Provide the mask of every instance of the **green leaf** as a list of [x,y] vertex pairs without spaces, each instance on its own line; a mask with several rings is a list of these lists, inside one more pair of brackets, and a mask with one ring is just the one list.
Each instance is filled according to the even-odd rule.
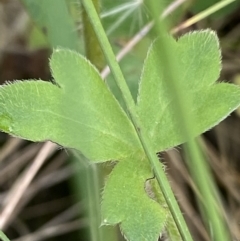
[[85,58],[74,52],[63,50],[56,50],[52,56],[50,63],[56,84],[40,81],[31,81],[17,82],[3,87],[0,91],[0,117],[2,117],[1,126],[2,130],[17,136],[34,141],[39,141],[50,140],[68,148],[74,148],[82,152],[85,156],[94,161],[104,161],[116,159],[120,160],[124,158],[134,151],[141,150],[141,147],[132,124],[102,80],[98,72]]
[[[52,55],[50,62],[54,83],[40,81],[18,81],[13,84],[8,84],[0,88],[0,128],[10,134],[34,141],[52,140],[62,146],[79,150],[88,158],[93,161],[102,162],[112,160],[120,161],[114,168],[108,179],[103,193],[102,210],[103,224],[119,224],[122,231],[129,241],[143,240],[150,241],[156,241],[160,233],[167,228],[170,238],[178,240],[179,236],[169,211],[166,206],[161,190],[155,188],[152,171],[143,151],[133,126],[129,119],[103,81],[98,72],[85,58],[75,52],[57,49]],[[179,76],[179,81],[185,90],[186,98],[192,99],[192,107],[189,111],[197,121],[193,133],[193,137],[198,135],[217,124],[236,108],[240,103],[240,89],[236,86],[225,83],[214,83],[219,76],[220,68],[220,52],[216,35],[210,31],[202,31],[188,34],[182,37],[177,42],[169,36],[169,40],[178,61],[178,67],[183,75]],[[138,114],[151,139],[156,152],[161,151],[187,141],[186,137],[180,130],[180,122],[174,108],[175,100],[166,84],[168,73],[162,68],[162,64],[157,57],[158,53],[157,40],[150,49],[145,62],[140,84],[137,105]]]
[[[35,141],[51,140],[65,147],[74,148],[80,151],[89,158],[96,161],[121,160],[124,164],[118,163],[108,180],[104,192],[102,209],[105,223],[112,224],[121,223],[121,229],[128,240],[136,240],[139,234],[144,240],[153,241],[157,239],[166,222],[168,212],[157,203],[149,198],[144,189],[146,179],[154,177],[148,162],[145,158],[132,125],[128,118],[104,83],[96,69],[84,58],[75,52],[63,50],[56,50],[51,57],[50,64],[56,84],[42,81],[19,81],[13,84],[5,85],[0,91],[0,115],[5,116],[6,122],[2,127],[3,131]],[[143,223],[141,218],[148,221]],[[116,210],[116,199],[118,204]]]
[[153,177],[152,172],[147,160],[144,157],[136,158],[136,155],[132,155],[116,165],[113,170],[108,179],[103,193],[102,212],[102,225],[112,225],[120,223],[120,228],[127,240],[132,241],[138,240],[147,241],[154,241],[158,240],[159,235],[164,229],[169,213],[167,209],[149,197],[146,193],[153,194],[151,188],[150,191],[146,180]]
[[[182,74],[178,79],[185,91],[185,97],[192,101],[192,109],[188,111],[194,116],[194,120],[198,120],[194,124],[193,137],[197,136],[216,125],[234,110],[239,105],[240,97],[240,89],[235,85],[220,83],[215,83],[219,76],[221,67],[220,62],[221,59],[218,40],[214,32],[208,30],[206,31],[200,31],[187,34],[182,37],[176,42],[172,37],[168,37],[178,63],[178,67]],[[175,110],[175,101],[173,96],[166,83],[168,80],[168,74],[161,66],[163,65],[158,58],[158,41],[156,41],[150,49],[145,62],[140,84],[139,91],[138,101],[137,105],[139,116],[148,132],[156,151],[162,151],[180,144],[187,141],[186,136],[182,133],[179,119]]]
[[31,16],[33,20],[46,36],[48,40],[52,47],[59,47],[59,46],[75,50],[79,50],[79,39],[77,31],[72,18],[68,10],[68,7],[65,0],[51,1],[51,3],[47,0],[31,1],[33,0],[22,0],[28,12]]

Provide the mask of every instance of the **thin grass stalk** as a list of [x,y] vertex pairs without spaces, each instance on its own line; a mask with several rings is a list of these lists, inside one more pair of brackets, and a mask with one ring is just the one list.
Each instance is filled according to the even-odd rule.
[[169,73],[167,83],[172,92],[172,94],[175,98],[175,110],[178,115],[183,133],[187,136],[189,141],[186,146],[187,153],[189,157],[187,159],[189,168],[201,194],[204,198],[204,202],[202,204],[206,216],[207,224],[213,240],[220,241],[224,241],[231,240],[230,235],[222,216],[221,212],[220,203],[217,202],[216,188],[208,166],[197,144],[197,142],[192,139],[195,120],[188,110],[191,110],[191,96],[186,97],[177,77],[181,75],[178,71],[177,64],[167,40],[164,36],[165,30],[163,24],[158,19],[159,12],[157,10],[159,7],[154,0],[150,0],[149,4],[156,23],[155,30],[159,38],[159,47],[161,63],[164,63],[164,69]]
[[[105,241],[112,241],[117,240],[117,233],[116,229],[112,228],[108,228],[103,227],[99,228],[101,221],[101,215],[99,206],[100,200],[100,191],[105,178],[104,166],[93,164],[89,164],[87,168],[89,175],[87,175],[88,190],[87,193],[88,197],[88,201],[92,205],[89,204],[88,212],[90,220],[90,234],[92,238],[91,240],[100,241],[104,240]],[[82,16],[83,28],[83,32],[85,47],[86,56],[95,67],[100,71],[104,68],[106,64],[104,56],[101,47],[97,38],[94,30],[90,22],[85,9],[83,9]],[[90,0],[94,5],[96,11],[99,16],[101,4],[99,0]]]
[[4,241],[10,241],[6,235],[0,230],[0,239],[2,239]]
[[88,15],[96,34],[115,80],[120,90],[128,112],[134,126],[147,157],[150,162],[160,187],[163,193],[167,203],[176,223],[183,240],[188,241],[192,241],[192,238],[190,234],[184,219],[175,198],[168,181],[166,176],[153,149],[148,137],[143,128],[137,116],[135,105],[134,101],[129,90],[124,77],[113,52],[110,44],[108,40],[97,13],[94,8],[92,2],[88,0],[82,0],[82,3]]
[[215,4],[203,11],[190,18],[172,30],[171,31],[172,34],[174,34],[181,30],[186,28],[198,22],[211,15],[215,13],[221,9],[232,3],[236,1],[237,0],[223,0],[225,1],[221,1]]

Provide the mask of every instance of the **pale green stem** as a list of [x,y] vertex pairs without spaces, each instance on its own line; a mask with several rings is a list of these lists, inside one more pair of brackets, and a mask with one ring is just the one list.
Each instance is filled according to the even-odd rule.
[[186,241],[192,241],[192,238],[190,234],[187,226],[172,191],[166,176],[149,140],[148,136],[145,132],[137,116],[135,104],[125,80],[121,70],[116,60],[116,59],[101,23],[97,13],[94,8],[92,2],[88,0],[82,0],[82,3],[88,15],[97,36],[110,68],[116,82],[120,90],[122,95],[129,114],[142,145],[147,157],[151,164],[156,177],[171,212],[182,237]]
[[196,142],[190,137],[194,136],[192,132],[194,129],[194,124],[198,120],[194,120],[194,118],[188,110],[191,110],[191,96],[186,97],[183,89],[177,78],[181,75],[178,70],[176,60],[169,46],[166,38],[163,37],[164,27],[160,21],[158,21],[158,9],[154,0],[150,0],[151,9],[156,23],[155,30],[159,38],[159,48],[161,63],[164,63],[164,68],[168,74],[168,79],[166,83],[171,91],[175,99],[175,110],[178,115],[181,126],[181,129],[189,141],[187,144],[187,151],[190,158],[187,158],[189,167],[195,182],[204,200],[202,204],[207,218],[207,225],[214,241],[226,241],[230,240],[230,235],[222,216],[220,212],[221,209],[216,200],[217,198],[216,194],[217,192],[208,166]]
[[[112,227],[108,229],[104,227],[99,228],[101,220],[101,215],[99,206],[100,200],[99,201],[100,193],[99,189],[102,189],[102,185],[106,177],[104,173],[104,166],[97,165],[93,163],[90,167],[89,174],[91,170],[91,175],[87,177],[89,185],[90,190],[89,191],[89,201],[92,202],[92,205],[89,205],[89,217],[91,221],[90,224],[90,228],[92,239],[100,241],[102,240],[107,241],[111,240],[112,241],[117,240],[117,230]],[[100,71],[104,68],[106,64],[104,56],[100,45],[94,30],[88,17],[85,9],[83,9],[82,16],[84,37],[86,56],[95,67]],[[100,0],[90,0],[94,5],[96,11],[99,16],[100,10],[100,4],[101,6]]]
[[0,239],[4,241],[10,241],[6,235],[0,230]]
[[214,13],[228,5],[237,0],[223,0],[225,1],[221,1],[215,4],[203,11],[198,14],[187,20],[177,27],[172,30],[171,29],[171,33],[176,33],[181,30],[190,26],[200,21]]

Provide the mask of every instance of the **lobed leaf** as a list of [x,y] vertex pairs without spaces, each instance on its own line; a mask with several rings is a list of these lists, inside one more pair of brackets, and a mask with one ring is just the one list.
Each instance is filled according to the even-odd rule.
[[103,194],[102,209],[102,225],[109,225],[120,224],[120,228],[127,240],[130,241],[140,240],[145,241],[154,241],[158,240],[159,235],[163,230],[166,224],[169,213],[167,209],[149,197],[146,191],[147,187],[146,184],[146,180],[153,177],[151,169],[146,158],[136,158],[136,155],[127,158],[115,166],[106,183]]
[[[20,81],[0,87],[0,129],[11,134],[34,141],[52,140],[62,146],[79,150],[87,157],[93,161],[99,161],[117,160],[122,162],[117,163],[107,181],[103,194],[102,209],[103,225],[113,225],[119,223],[122,231],[129,241],[141,240],[145,241],[156,241],[160,233],[167,227],[170,238],[178,240],[179,234],[171,216],[165,205],[165,201],[160,190],[156,190],[154,180],[150,181],[152,190],[148,193],[148,183],[153,177],[151,168],[144,154],[133,126],[129,119],[103,81],[95,68],[83,57],[77,53],[66,50],[55,50],[50,60],[50,64],[55,83],[40,81]],[[169,37],[169,41],[178,61],[178,67],[182,74],[178,79],[185,91],[186,97],[192,100],[192,109],[188,111],[194,116],[196,121],[193,133],[194,137],[214,126],[240,105],[240,89],[236,86],[225,83],[214,83],[219,76],[220,68],[220,54],[218,41],[216,35],[210,31],[201,31],[185,35],[176,42],[173,38]],[[180,130],[180,121],[175,111],[175,98],[166,82],[169,74],[164,70],[163,65],[158,57],[157,40],[150,49],[144,65],[139,88],[139,94],[137,102],[137,110],[143,126],[147,130],[156,152],[164,150],[187,141],[186,137]]]
[[85,58],[74,52],[63,50],[58,50],[53,53],[50,63],[52,71],[56,84],[40,81],[25,81],[3,86],[0,90],[0,107],[1,127],[3,131],[33,141],[39,141],[50,140],[68,148],[74,148],[82,152],[85,156],[94,161],[104,161],[116,159],[120,160],[124,158],[134,151],[141,149],[140,145],[132,125],[128,118],[102,80],[99,74],[96,70]]
[[[169,42],[175,54],[180,72],[179,81],[185,91],[185,97],[192,101],[190,113],[192,113],[196,122],[194,124],[193,137],[199,135],[217,124],[239,106],[240,102],[240,89],[236,85],[215,83],[219,76],[220,72],[220,55],[218,39],[214,32],[208,30],[206,31],[200,31],[187,34],[180,38],[177,42],[171,37],[169,37]],[[139,88],[139,93],[137,105],[139,116],[148,132],[156,151],[162,151],[188,141],[182,132],[179,118],[174,108],[176,102],[167,83],[169,74],[163,68],[164,64],[158,58],[159,53],[157,48],[158,42],[157,40],[150,49],[144,65],[143,71]]]

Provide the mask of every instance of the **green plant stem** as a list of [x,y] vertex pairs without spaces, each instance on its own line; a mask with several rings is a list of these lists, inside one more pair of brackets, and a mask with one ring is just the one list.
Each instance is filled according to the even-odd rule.
[[[88,191],[88,199],[90,203],[88,213],[89,211],[90,225],[90,231],[92,239],[97,241],[106,240],[104,241],[110,240],[112,241],[117,240],[117,231],[113,228],[108,228],[103,227],[99,228],[101,220],[101,216],[98,204],[100,203],[100,194],[99,190],[102,189],[102,185],[104,181],[105,177],[103,169],[105,168],[99,165],[93,164],[89,164],[87,163],[89,175],[87,175]],[[82,12],[83,31],[83,35],[85,44],[85,48],[86,56],[95,67],[100,71],[104,68],[106,64],[104,56],[100,45],[93,28],[86,12],[84,8]],[[94,5],[96,11],[99,16],[100,10],[100,0],[90,0]]]
[[0,239],[4,241],[10,241],[6,235],[0,230]]
[[[102,241],[102,229],[98,228],[101,219],[99,210],[97,208],[96,204],[99,200],[99,193],[97,189],[100,188],[98,178],[98,174],[96,165],[90,164],[89,160],[85,159],[86,158],[80,156],[76,151],[75,155],[81,161],[81,165],[88,173],[85,178],[86,184],[84,188],[86,189],[87,203],[88,207],[87,209],[89,221],[90,236],[91,240],[95,241],[99,240]],[[86,58],[90,60],[93,65],[95,65],[98,70],[102,69],[104,65],[104,61],[102,61],[102,52],[100,46],[90,22],[85,10],[83,7],[82,12],[83,35],[84,41]],[[89,0],[93,2],[94,6],[98,14],[100,9],[100,4],[98,0]]]
[[[99,188],[98,171],[95,164],[91,162],[77,151],[72,149],[73,157],[72,155],[73,165],[74,169],[78,171],[74,178],[74,185],[76,185],[75,190],[80,188],[84,194],[86,204],[87,208],[86,207],[89,223],[89,233],[91,241],[103,241],[103,237],[102,229],[99,229],[100,222],[101,218],[99,205],[100,199],[99,201],[100,193]],[[77,190],[76,193],[80,193]],[[78,199],[82,199],[79,196]]]
[[159,50],[161,53],[159,56],[164,64],[164,68],[168,74],[169,72],[167,83],[172,92],[172,94],[175,98],[175,110],[178,115],[181,126],[181,129],[189,141],[187,142],[188,165],[197,186],[201,194],[204,198],[204,202],[201,203],[205,213],[205,220],[213,239],[217,241],[225,241],[230,240],[230,235],[220,211],[221,209],[217,202],[217,192],[208,166],[196,142],[190,137],[194,136],[191,131],[194,130],[194,124],[196,121],[189,110],[191,110],[191,96],[186,97],[182,88],[178,80],[179,73],[178,70],[176,60],[168,44],[167,40],[163,35],[164,26],[158,19],[158,13],[156,4],[154,0],[149,1],[155,22],[155,30],[159,38]]
[[[82,12],[83,31],[83,35],[85,44],[85,48],[86,56],[91,62],[92,64],[96,66],[99,71],[101,71],[105,66],[105,61],[103,53],[100,45],[93,28],[90,22],[86,12],[84,8]],[[98,0],[88,0],[92,2],[94,6],[97,13],[99,14],[100,8],[100,1]]]
[[153,149],[151,145],[148,137],[137,116],[135,105],[134,101],[128,88],[125,80],[121,70],[116,60],[116,59],[101,23],[97,13],[92,2],[88,0],[82,0],[82,3],[86,11],[94,29],[106,58],[115,80],[121,92],[126,106],[129,114],[147,157],[151,164],[156,177],[160,187],[163,193],[170,210],[172,214],[183,240],[188,241],[192,241],[192,238],[190,234],[184,219],[175,198],[168,181],[166,176]]

